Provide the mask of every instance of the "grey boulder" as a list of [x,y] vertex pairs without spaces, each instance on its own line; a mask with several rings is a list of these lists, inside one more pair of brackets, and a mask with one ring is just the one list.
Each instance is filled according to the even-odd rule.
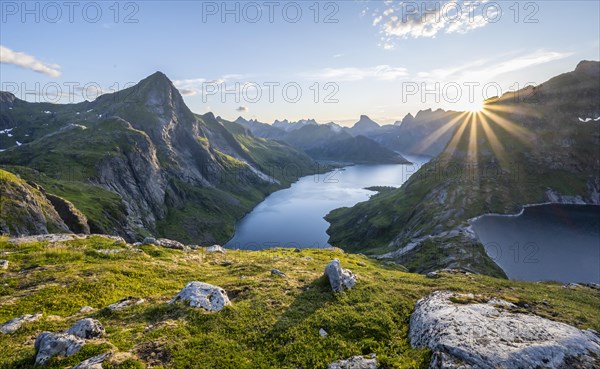
[[10,334],[15,332],[21,327],[23,323],[32,322],[38,320],[42,317],[42,313],[37,313],[35,314],[27,314],[10,320],[1,325],[0,326],[0,333],[5,334]]
[[71,327],[67,331],[66,333],[85,339],[100,338],[105,332],[105,330],[101,323],[97,320],[89,318],[85,318],[78,321]]
[[225,290],[220,287],[205,283],[196,281],[192,281],[187,284],[170,303],[173,303],[179,301],[189,302],[189,306],[194,307],[201,307],[208,311],[220,311],[226,306],[231,304]]
[[585,368],[597,368],[597,359],[600,354],[600,338],[597,332],[590,330],[581,330],[572,326],[530,314],[515,313],[510,311],[515,305],[501,299],[492,299],[484,303],[457,304],[451,301],[453,297],[474,298],[474,295],[462,295],[444,291],[438,291],[425,298],[418,301],[410,320],[409,338],[413,347],[427,347],[434,352],[429,368],[434,369],[446,368],[451,369],[491,369],[498,368],[509,369],[532,368],[558,369]]
[[342,269],[339,261],[337,258],[328,263],[325,269],[325,274],[328,278],[332,289],[335,292],[340,292],[344,289],[351,289],[356,283],[357,277],[354,273],[347,269]]
[[7,270],[9,265],[9,262],[6,260],[0,260],[0,269]]
[[78,352],[82,348],[85,343],[84,339],[76,336],[64,333],[60,333],[42,332],[35,340],[34,346],[37,352],[35,362],[36,365],[43,365],[51,358],[56,355],[60,355],[68,357]]

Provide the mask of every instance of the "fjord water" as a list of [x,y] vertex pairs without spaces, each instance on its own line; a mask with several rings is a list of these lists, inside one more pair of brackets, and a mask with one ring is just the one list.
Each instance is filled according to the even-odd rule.
[[364,189],[373,186],[388,186],[399,187],[429,159],[430,157],[402,155],[414,164],[404,165],[357,165],[338,169],[326,174],[312,175],[301,178],[289,188],[273,193],[236,224],[235,236],[224,246],[235,249],[256,250],[273,247],[320,248],[329,247],[326,231],[329,225],[323,218],[329,211],[342,207],[347,207],[368,199],[375,192]]
[[488,254],[506,273],[512,279],[534,281],[550,280],[575,283],[579,282],[600,283],[600,206],[584,205],[563,205],[554,204],[528,207],[519,216],[485,215],[472,222],[473,228],[484,245]]

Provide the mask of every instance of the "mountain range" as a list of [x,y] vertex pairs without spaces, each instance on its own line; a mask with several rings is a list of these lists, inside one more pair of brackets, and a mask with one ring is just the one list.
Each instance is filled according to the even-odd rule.
[[400,154],[382,145],[366,136],[361,134],[364,130],[362,127],[363,117],[379,128],[378,124],[363,116],[359,122],[352,128],[344,128],[332,122],[325,124],[319,124],[313,119],[301,120],[296,122],[282,121],[275,121],[272,125],[254,120],[248,121],[240,116],[235,122],[247,128],[255,135],[263,138],[281,140],[305,152],[315,160],[333,162],[343,164],[376,164],[387,163],[406,164],[411,163]]
[[[23,180],[15,181],[11,175],[2,175],[3,188],[10,187],[16,197],[2,197],[2,217],[0,228],[4,234],[33,234],[67,228],[74,231],[84,222],[92,233],[115,234],[134,240],[151,235],[198,243],[224,242],[231,236],[235,222],[267,195],[318,169],[307,155],[284,143],[255,137],[242,127],[211,114],[197,115],[189,110],[178,91],[164,74],[157,72],[132,87],[113,94],[102,95],[94,101],[63,105],[25,102],[8,93],[1,93],[0,146],[0,163],[5,170],[19,175]],[[84,217],[75,217],[67,212],[57,219],[52,198],[59,198]],[[27,217],[7,217],[22,208]],[[32,209],[31,201],[34,196],[38,205]],[[71,223],[67,219],[79,219]]]
[[[538,86],[531,86],[487,100],[482,113],[461,113],[458,119],[439,119],[441,127],[434,135],[450,131],[450,140],[441,153],[421,168],[398,189],[388,189],[353,207],[334,210],[325,217],[331,224],[329,230],[331,244],[350,250],[392,259],[417,272],[426,272],[442,268],[461,268],[484,274],[503,276],[503,272],[488,256],[471,228],[469,220],[488,213],[517,214],[525,204],[553,203],[600,204],[600,132],[598,125],[600,114],[600,62],[582,60],[574,71],[557,76]],[[428,112],[425,114],[445,116],[448,112]],[[401,127],[412,122],[406,118]]]

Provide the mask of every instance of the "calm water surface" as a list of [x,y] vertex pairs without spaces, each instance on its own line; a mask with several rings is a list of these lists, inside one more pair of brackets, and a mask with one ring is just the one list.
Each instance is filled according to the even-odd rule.
[[399,187],[430,158],[404,155],[413,165],[359,165],[347,167],[325,174],[303,177],[289,188],[273,193],[257,206],[236,225],[236,234],[225,246],[229,248],[234,248],[255,250],[274,247],[320,248],[329,246],[326,231],[329,225],[323,218],[331,210],[342,207],[348,207],[365,200],[376,193],[363,188],[374,186],[390,186]]
[[585,282],[600,283],[600,206],[570,205],[540,205],[542,206],[527,207],[520,216],[486,215],[473,222],[473,228],[486,248],[488,254],[507,274],[512,279],[535,281],[542,280],[552,280],[564,282]]

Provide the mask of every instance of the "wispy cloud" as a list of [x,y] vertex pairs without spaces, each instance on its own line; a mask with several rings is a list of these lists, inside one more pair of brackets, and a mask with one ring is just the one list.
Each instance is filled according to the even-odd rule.
[[475,82],[488,81],[499,75],[566,58],[572,55],[572,53],[564,52],[538,50],[532,52],[509,58],[503,60],[493,59],[485,59],[479,60],[460,66],[450,66],[446,68],[437,69],[427,72],[422,72],[418,73],[418,77],[426,80],[438,82],[451,81],[473,81]]
[[499,16],[499,7],[485,0],[481,1],[465,1],[450,0],[448,1],[399,2],[385,2],[386,6],[383,11],[374,11],[373,16],[373,25],[379,27],[382,37],[381,46],[387,49],[394,48],[396,39],[419,38],[433,38],[441,32],[448,34],[456,33],[463,34],[485,26],[496,21]]
[[408,75],[406,68],[400,67],[394,67],[387,65],[378,65],[380,66],[362,68],[354,67],[332,68],[326,68],[314,73],[308,73],[306,76],[310,78],[322,80],[335,81],[357,81],[369,79],[386,80],[395,80]]
[[0,45],[0,63],[5,64],[11,64],[40,73],[53,77],[59,77],[61,74],[59,65],[53,64],[48,64],[41,61],[32,56],[22,52],[16,52],[4,46]]
[[233,80],[239,80],[245,77],[244,75],[238,74],[227,74],[220,78],[214,79],[198,78],[177,80],[173,81],[174,86],[178,89],[183,96],[193,96],[202,93],[204,83],[205,84],[219,84],[226,83]]

